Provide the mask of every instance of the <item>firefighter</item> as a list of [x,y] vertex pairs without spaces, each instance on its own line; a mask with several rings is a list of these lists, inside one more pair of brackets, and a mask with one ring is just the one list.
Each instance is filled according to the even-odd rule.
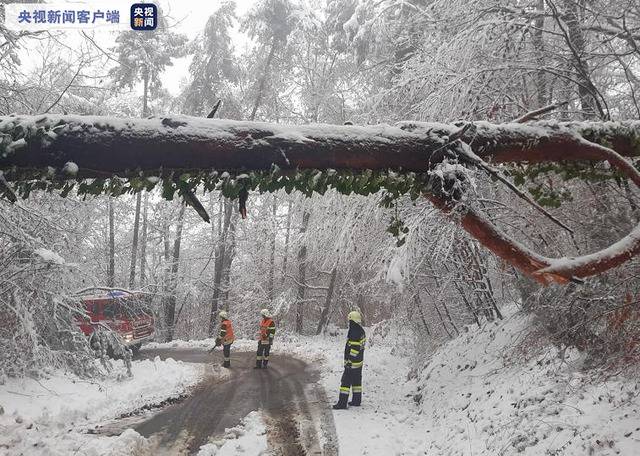
[[262,309],[261,312],[262,319],[259,330],[257,356],[255,369],[267,368],[270,350],[275,333],[275,324],[268,309]]
[[223,348],[223,354],[224,358],[223,367],[230,368],[230,352],[231,344],[235,341],[234,334],[232,324],[228,317],[228,313],[224,310],[219,313],[220,320],[221,318],[220,331],[218,336],[216,339],[216,347],[222,344]]
[[[347,409],[347,405],[356,406],[360,406],[362,398],[362,373],[366,335],[364,330],[361,325],[363,320],[359,311],[353,311],[348,314],[349,328],[344,353],[344,371],[342,376],[338,402],[333,407],[333,409]],[[347,404],[350,392],[352,395],[352,401]]]

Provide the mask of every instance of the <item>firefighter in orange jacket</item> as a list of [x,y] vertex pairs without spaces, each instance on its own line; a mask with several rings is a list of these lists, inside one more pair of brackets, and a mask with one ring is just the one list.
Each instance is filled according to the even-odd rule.
[[270,350],[275,333],[275,324],[268,309],[261,309],[262,320],[260,326],[258,340],[258,345],[255,369],[267,368]]
[[232,324],[228,317],[228,313],[224,310],[219,313],[219,316],[221,319],[220,331],[218,336],[216,339],[216,346],[223,345],[223,354],[224,358],[223,367],[230,368],[230,352],[231,344],[235,341],[234,334]]
[[[344,351],[344,371],[342,376],[338,402],[333,407],[333,409],[346,409],[348,405],[355,406],[360,406],[362,398],[362,373],[366,335],[362,326],[362,318],[360,312],[353,311],[348,314],[349,328],[347,336],[347,340]],[[350,392],[352,395],[352,401],[348,402]]]

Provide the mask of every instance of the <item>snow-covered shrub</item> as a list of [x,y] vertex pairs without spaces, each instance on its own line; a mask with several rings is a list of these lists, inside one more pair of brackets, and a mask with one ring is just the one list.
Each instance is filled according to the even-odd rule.
[[39,375],[51,368],[65,368],[84,375],[94,373],[93,355],[84,336],[77,328],[75,320],[83,314],[78,303],[65,297],[70,290],[65,290],[66,278],[75,266],[67,264],[62,257],[47,247],[61,240],[66,232],[52,218],[20,203],[11,206],[4,201],[0,201],[0,306],[0,378],[7,376]]
[[620,282],[620,278],[610,274],[581,286],[548,287],[541,289],[525,302],[525,308],[533,313],[537,322],[543,327],[549,338],[560,350],[560,356],[568,349],[573,348],[586,352],[585,367],[603,367],[610,368],[636,365],[640,359],[640,284],[632,282]]

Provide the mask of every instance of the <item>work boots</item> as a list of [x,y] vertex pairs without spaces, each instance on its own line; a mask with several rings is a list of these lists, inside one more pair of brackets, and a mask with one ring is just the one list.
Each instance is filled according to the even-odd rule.
[[357,393],[352,393],[352,399],[348,404],[348,405],[353,406],[361,406],[362,393],[355,392]]
[[256,367],[255,365],[254,369],[261,369],[262,367],[262,360],[257,360],[256,363]]
[[230,362],[229,360],[225,360],[223,363],[223,367],[226,368],[230,368]]
[[336,410],[342,409],[346,409],[348,408],[347,403],[348,399],[348,395],[342,394],[341,395],[340,393],[338,402],[331,407]]
[[268,360],[266,359],[264,360],[263,361],[262,368],[266,369],[268,364]]

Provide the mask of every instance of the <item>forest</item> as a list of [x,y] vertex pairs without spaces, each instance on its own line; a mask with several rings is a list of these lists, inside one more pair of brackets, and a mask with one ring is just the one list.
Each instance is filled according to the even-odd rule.
[[85,378],[103,378],[112,364],[76,329],[84,294],[108,291],[139,292],[147,297],[156,325],[155,342],[192,341],[216,337],[220,310],[231,313],[237,337],[254,339],[260,309],[270,308],[282,338],[331,337],[344,333],[347,313],[358,309],[372,334],[404,341],[398,351],[415,362],[410,375],[420,379],[425,360],[450,343],[508,320],[513,305],[529,319],[518,344],[552,346],[563,363],[580,352],[580,370],[601,386],[612,378],[635,378],[640,356],[640,6],[635,0],[321,0],[258,0],[246,3],[223,0],[215,4],[202,29],[187,29],[178,2],[161,2],[161,25],[153,32],[56,31],[17,32],[0,25],[0,383],[22,378],[43,378],[61,370]]

